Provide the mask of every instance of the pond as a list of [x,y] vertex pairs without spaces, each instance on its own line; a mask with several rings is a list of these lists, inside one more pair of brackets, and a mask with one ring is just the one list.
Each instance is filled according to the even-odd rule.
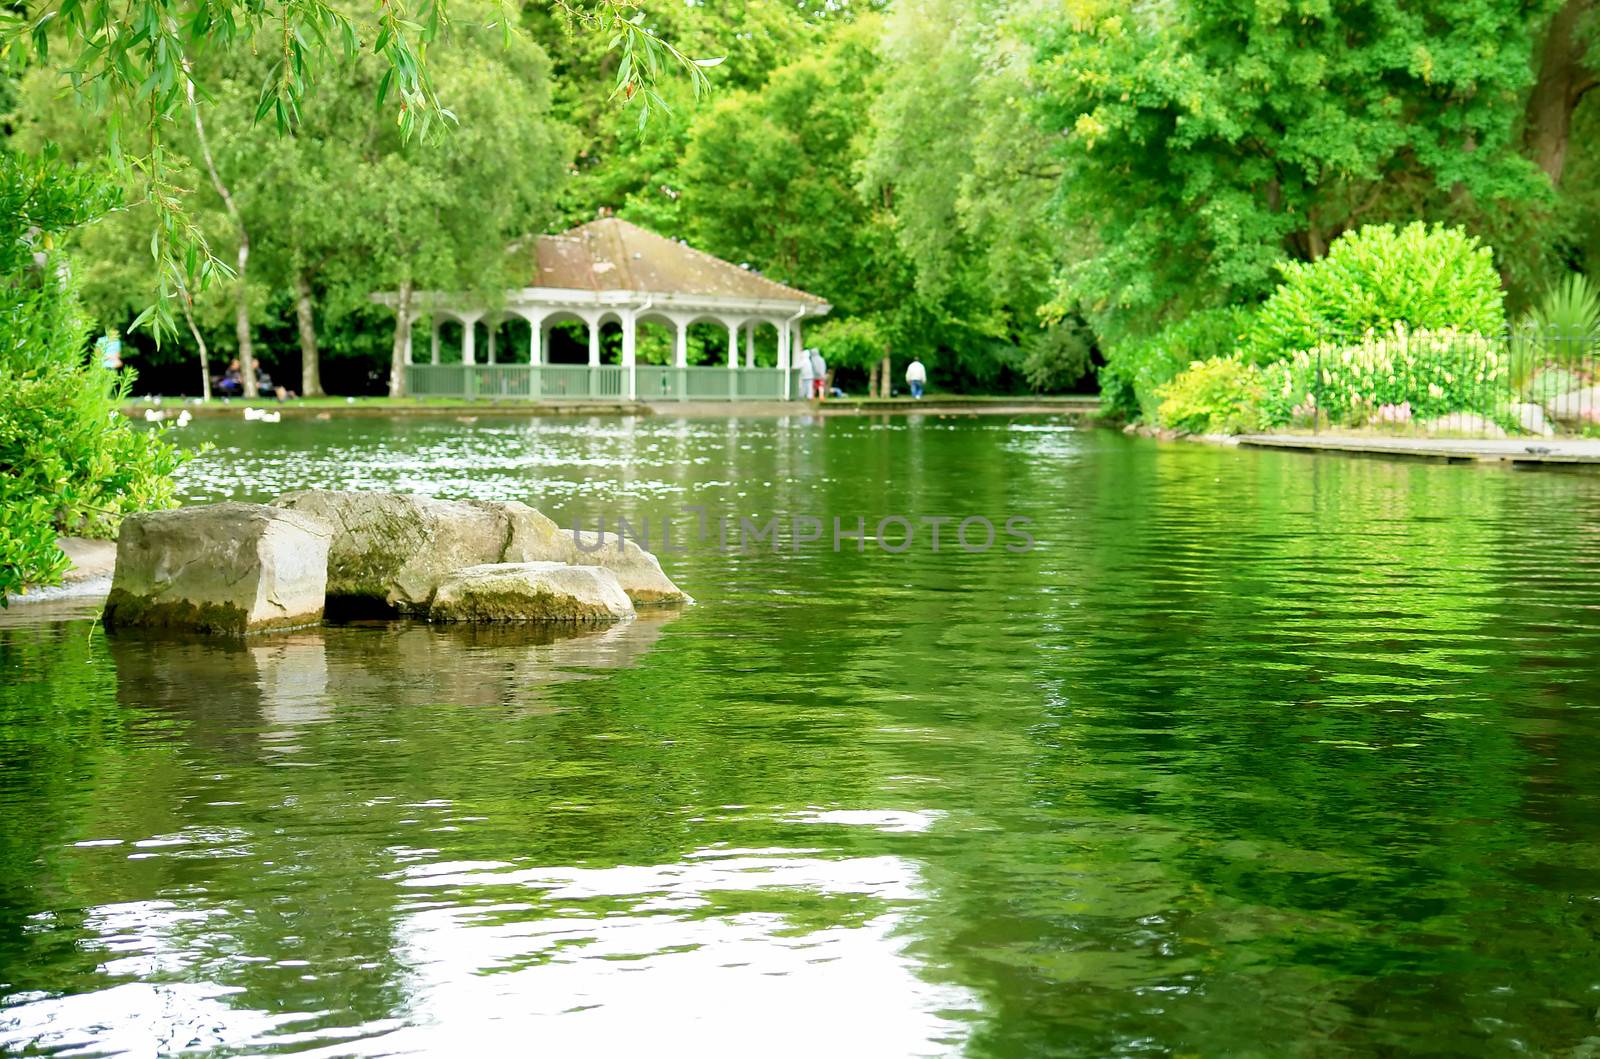
[[[388,488],[529,501],[570,526],[623,518],[676,534],[663,565],[699,603],[587,637],[372,623],[264,638],[242,647],[107,640],[82,602],[10,610],[0,640],[0,1050],[99,1054],[1089,1055],[1589,1054],[1600,1032],[1600,478],[1161,444],[1046,418],[495,419],[196,422],[184,436],[218,446],[184,478],[188,499],[262,498],[299,486]],[[741,552],[718,546],[719,519],[779,520],[775,538]],[[951,535],[977,515],[1001,528],[990,548],[974,522],[965,549]],[[824,526],[820,542],[792,545],[808,516]],[[936,553],[924,519],[950,517]]]

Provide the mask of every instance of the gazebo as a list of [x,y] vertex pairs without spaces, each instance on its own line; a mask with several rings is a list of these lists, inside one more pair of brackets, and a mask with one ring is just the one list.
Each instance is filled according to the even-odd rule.
[[[467,295],[422,290],[412,295],[415,315],[431,320],[431,349],[428,364],[415,363],[406,341],[407,392],[414,396],[637,399],[781,399],[795,396],[797,372],[791,370],[793,352],[803,348],[802,322],[831,311],[827,301],[616,218],[605,217],[557,235],[539,236],[530,261],[536,270],[527,287],[507,292],[499,305],[489,306]],[[688,365],[688,328],[708,320],[724,327],[727,335],[726,365]],[[587,329],[587,364],[549,364],[550,326],[566,322],[581,322]],[[674,335],[674,361],[669,365],[639,365],[636,355],[638,327],[646,322],[666,326]],[[519,318],[528,322],[527,354],[497,349],[497,334],[505,320]],[[447,320],[461,325],[460,363],[440,363],[440,327]],[[609,322],[621,326],[621,363],[602,364],[602,330]],[[773,366],[756,367],[757,331],[769,324],[776,343]],[[477,330],[481,322],[488,332],[482,361],[478,355]],[[375,302],[395,305],[394,293],[374,294]]]

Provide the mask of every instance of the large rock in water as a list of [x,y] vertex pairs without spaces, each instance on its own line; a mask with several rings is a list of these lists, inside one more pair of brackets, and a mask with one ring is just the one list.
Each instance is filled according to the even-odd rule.
[[122,522],[112,585],[102,619],[109,630],[140,627],[232,635],[313,624],[322,619],[330,535],[325,525],[298,513],[264,505],[229,503],[128,515]]
[[552,561],[574,565],[601,566],[615,571],[622,589],[637,603],[687,602],[688,598],[665,575],[654,557],[631,543],[620,551],[612,546],[591,555],[581,553],[570,532],[564,532],[548,517],[520,502],[450,501],[398,493],[307,490],[283,494],[273,503],[323,521],[333,530],[328,569],[328,596],[343,608],[373,606],[408,614],[425,615],[438,588],[449,575],[472,566],[510,562]]
[[634,607],[612,571],[595,566],[571,566],[558,561],[476,565],[453,573],[442,582],[435,595],[428,615],[435,621],[490,622],[613,622],[633,616]]
[[[585,539],[583,548],[579,548],[577,531],[562,530],[542,513],[512,501],[506,507],[519,509],[527,514],[512,516],[523,521],[524,529],[515,536],[504,558],[508,562],[556,561],[577,566],[597,566],[611,571],[634,605],[680,604],[694,602],[663,572],[657,557],[634,542],[616,534],[606,534],[602,541]],[[528,524],[537,521],[538,529]]]

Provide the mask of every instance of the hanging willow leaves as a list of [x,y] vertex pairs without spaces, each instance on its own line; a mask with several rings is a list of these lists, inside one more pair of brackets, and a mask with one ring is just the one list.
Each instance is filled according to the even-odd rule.
[[[106,116],[108,158],[126,183],[148,187],[146,202],[155,216],[150,247],[155,269],[155,301],[136,321],[158,335],[175,333],[174,302],[228,273],[186,210],[189,189],[178,182],[163,145],[174,121],[188,121],[187,109],[209,100],[206,75],[220,57],[243,47],[274,56],[254,111],[257,123],[270,119],[281,134],[296,126],[319,69],[331,63],[348,62],[364,51],[381,57],[388,66],[375,102],[393,109],[398,127],[406,138],[439,135],[455,118],[441,103],[430,76],[428,49],[449,24],[446,0],[378,0],[356,15],[322,0],[98,0],[58,0],[34,11],[8,10],[0,14],[0,58],[28,58],[61,70],[81,104]],[[704,67],[720,60],[691,60],[644,25],[644,14],[633,0],[548,0],[556,10],[580,28],[611,36],[624,61],[614,95],[641,100],[641,116],[665,105],[649,87],[671,66],[686,71],[698,93],[707,86]],[[503,2],[496,22],[507,37],[514,33],[518,9]]]

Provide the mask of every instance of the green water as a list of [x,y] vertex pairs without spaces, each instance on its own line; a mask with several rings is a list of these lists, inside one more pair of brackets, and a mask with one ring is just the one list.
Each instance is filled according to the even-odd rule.
[[6,615],[0,638],[0,1050],[77,1054],[1086,1056],[1593,1055],[1600,1040],[1600,478],[1163,445],[1038,419],[493,421],[195,423],[187,436],[219,443],[183,486],[193,500],[263,497],[297,485],[384,487],[528,500],[563,520],[672,515],[687,504],[736,515],[1029,517],[1038,546],[1028,553],[816,548],[728,556],[692,540],[664,563],[698,606],[584,638],[394,625],[347,626],[229,646],[108,641],[72,600]]

